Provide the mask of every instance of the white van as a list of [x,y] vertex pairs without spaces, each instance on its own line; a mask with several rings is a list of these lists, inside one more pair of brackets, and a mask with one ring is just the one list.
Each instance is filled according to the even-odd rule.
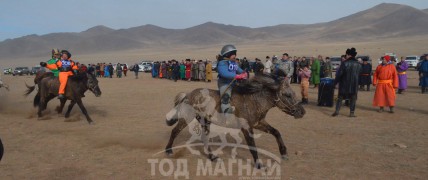
[[416,67],[418,63],[420,57],[415,55],[409,55],[411,56],[406,56],[405,61],[408,63],[409,67]]

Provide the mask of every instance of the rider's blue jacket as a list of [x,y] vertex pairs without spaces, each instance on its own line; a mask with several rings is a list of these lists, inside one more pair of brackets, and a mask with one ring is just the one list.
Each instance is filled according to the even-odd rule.
[[219,60],[217,67],[219,79],[222,83],[229,83],[234,79],[237,74],[240,74],[244,72],[238,65],[235,61],[229,60],[221,60],[220,62]]

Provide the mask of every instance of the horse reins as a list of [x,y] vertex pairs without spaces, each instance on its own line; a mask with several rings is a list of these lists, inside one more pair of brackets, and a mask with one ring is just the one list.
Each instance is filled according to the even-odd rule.
[[[290,107],[287,107],[287,104],[282,101],[279,95],[279,91],[278,93],[277,91],[276,96],[277,99],[274,99],[275,103],[274,105],[278,107],[278,108],[282,110],[287,110],[291,112],[293,114],[298,110],[293,110],[293,107],[299,104],[299,102],[297,102],[293,104],[289,101],[289,100],[286,101],[290,104],[292,104]],[[280,107],[276,104],[281,103],[284,105],[284,108],[279,108]]]

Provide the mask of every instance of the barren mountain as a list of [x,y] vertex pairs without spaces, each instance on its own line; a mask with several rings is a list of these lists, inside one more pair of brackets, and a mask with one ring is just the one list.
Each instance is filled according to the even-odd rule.
[[335,39],[339,38],[356,39],[366,39],[390,37],[404,36],[421,35],[426,34],[426,30],[428,27],[428,14],[427,14],[420,10],[406,5],[391,4],[383,3],[372,8],[334,21],[329,22],[325,24],[326,29],[322,31],[319,35],[320,38],[331,38]]
[[330,22],[306,25],[298,25],[288,24],[258,28],[253,28],[238,26],[221,24],[210,22],[184,29],[168,29],[152,25],[146,25],[125,29],[116,30],[100,25],[79,33],[53,33],[45,35],[30,35],[14,39],[10,39],[0,42],[0,57],[6,57],[45,56],[49,53],[51,48],[69,49],[76,53],[83,54],[88,54],[96,52],[130,50],[148,47],[177,46],[182,45],[199,46],[233,42],[236,43],[288,39],[292,38],[294,39],[326,41],[335,42],[347,40],[358,41],[371,40],[379,38],[408,37],[420,35],[425,35],[428,28],[428,16],[427,9],[421,10],[405,5],[383,3],[371,8]]

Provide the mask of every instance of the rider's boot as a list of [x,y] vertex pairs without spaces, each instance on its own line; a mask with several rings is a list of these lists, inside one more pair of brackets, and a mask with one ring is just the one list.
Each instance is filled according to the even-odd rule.
[[65,98],[64,94],[59,94],[58,97],[58,99],[64,99]]

